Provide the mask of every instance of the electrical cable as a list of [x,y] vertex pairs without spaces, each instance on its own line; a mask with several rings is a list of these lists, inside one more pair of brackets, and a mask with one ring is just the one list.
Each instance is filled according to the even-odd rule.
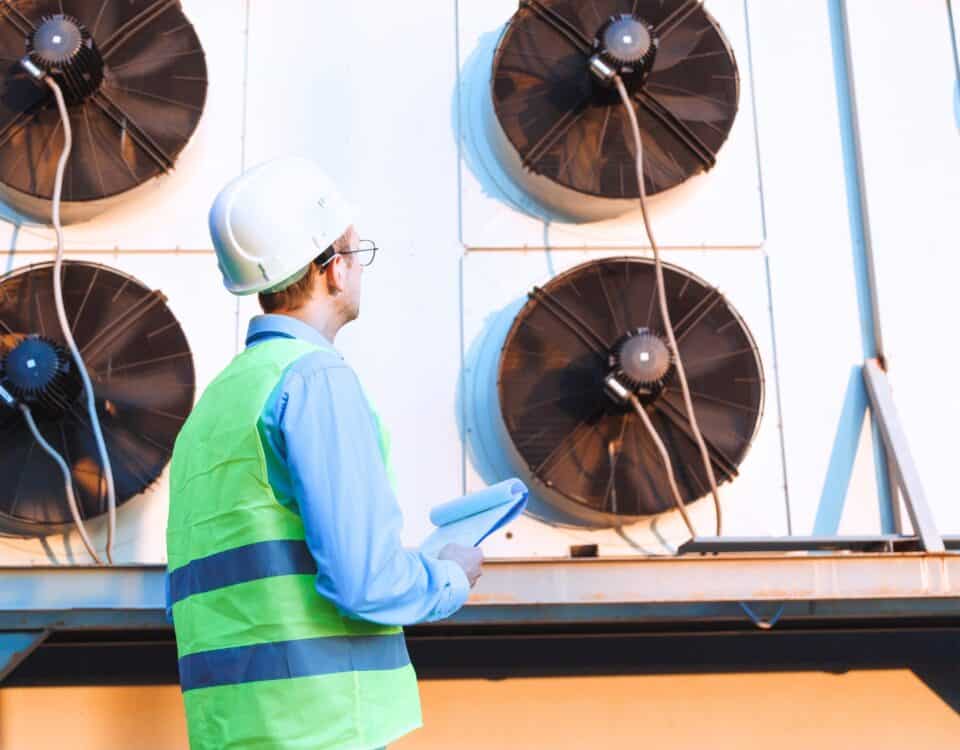
[[696,538],[697,534],[684,504],[677,485],[668,451],[643,407],[636,395],[631,393],[628,397],[632,406],[640,418],[659,453],[667,473],[668,480],[676,506],[693,538]]
[[[84,388],[87,409],[100,460],[107,491],[108,519],[106,547],[106,557],[109,564],[113,564],[112,551],[116,520],[116,497],[113,473],[96,406],[93,386],[79,350],[74,339],[65,309],[63,298],[62,272],[65,246],[60,214],[65,169],[71,153],[73,142],[69,116],[60,86],[51,76],[44,76],[43,81],[53,91],[64,130],[64,145],[57,165],[52,200],[52,221],[56,236],[57,247],[54,268],[54,296],[58,320],[66,343],[76,366]],[[79,516],[75,513],[77,527],[92,556],[100,562],[99,558],[91,550]],[[71,503],[71,512],[75,511],[76,501],[72,497],[72,488],[68,487],[68,499]],[[63,460],[48,444],[45,448],[49,454],[51,450],[60,464]]]
[[[636,146],[637,157],[636,169],[640,192],[640,203],[643,222],[654,254],[657,288],[661,315],[675,360],[690,426],[698,445],[709,482],[716,511],[717,537],[722,534],[722,515],[718,489],[707,449],[697,422],[686,376],[676,340],[667,304],[665,286],[659,249],[653,234],[647,210],[645,184],[643,168],[643,146],[639,126],[633,106],[620,75],[615,75],[613,79],[627,114]],[[673,479],[673,472],[669,457],[649,418],[636,396],[631,393],[630,400],[661,453],[675,498],[679,500],[677,488]],[[787,607],[784,603],[770,619],[761,619],[746,602],[739,602],[739,606],[759,629],[771,630],[780,619]],[[686,513],[682,511],[683,519],[696,537]],[[683,508],[681,501],[677,508]]]
[[[613,80],[626,111],[636,148],[636,170],[640,194],[640,204],[643,222],[654,256],[659,307],[670,347],[673,353],[690,427],[699,448],[714,502],[716,515],[716,533],[719,537],[722,532],[722,513],[717,485],[707,448],[698,425],[684,368],[680,355],[667,304],[665,285],[659,249],[654,237],[646,205],[646,190],[643,166],[643,144],[639,126],[632,102],[620,75],[615,73]],[[669,458],[657,435],[653,441],[659,444],[673,491],[679,497],[673,478],[673,473]],[[656,432],[636,398],[632,397],[634,408],[641,416],[653,437]],[[684,511],[684,519],[694,536],[695,532]]]
[[20,403],[18,406],[35,440],[40,446],[57,464],[63,476],[65,491],[69,508],[76,528],[84,546],[89,554],[99,566],[104,563],[97,554],[87,533],[79,511],[79,507],[74,493],[71,472],[69,467],[63,458],[44,438],[35,422],[30,408],[25,404]]

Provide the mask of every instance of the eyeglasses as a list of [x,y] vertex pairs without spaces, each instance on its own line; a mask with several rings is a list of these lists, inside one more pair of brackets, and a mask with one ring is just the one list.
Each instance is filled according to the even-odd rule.
[[378,248],[375,242],[371,240],[359,240],[359,244],[358,249],[343,251],[339,253],[335,252],[333,245],[329,246],[316,258],[314,262],[322,272],[337,255],[349,255],[354,254],[358,255],[358,263],[364,267],[370,266],[374,261]]
[[339,254],[344,255],[357,254],[359,264],[364,267],[370,266],[375,259],[377,250],[379,249],[374,241],[360,239],[358,249],[345,251]]

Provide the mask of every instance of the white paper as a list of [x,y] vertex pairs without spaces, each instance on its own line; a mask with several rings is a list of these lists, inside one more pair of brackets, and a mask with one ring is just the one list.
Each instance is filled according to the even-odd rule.
[[430,519],[438,527],[420,546],[420,552],[435,557],[443,547],[451,543],[469,547],[477,546],[488,536],[511,522],[522,513],[527,503],[528,489],[519,479],[510,479],[435,507],[431,510]]

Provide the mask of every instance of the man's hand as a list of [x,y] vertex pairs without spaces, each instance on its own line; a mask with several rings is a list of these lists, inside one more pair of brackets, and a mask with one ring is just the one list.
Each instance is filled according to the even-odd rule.
[[450,543],[440,550],[438,558],[442,560],[451,560],[457,563],[464,571],[472,589],[482,574],[483,552],[479,549]]

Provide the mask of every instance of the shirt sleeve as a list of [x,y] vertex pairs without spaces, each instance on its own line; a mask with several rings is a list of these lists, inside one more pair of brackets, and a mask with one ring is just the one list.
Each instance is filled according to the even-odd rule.
[[164,571],[164,601],[165,619],[168,624],[173,624],[173,610],[171,598],[170,581],[169,571]]
[[463,570],[453,561],[439,560],[402,547],[401,541],[402,513],[388,480],[380,450],[375,421],[355,374],[346,365],[315,369],[303,368],[287,372],[285,407],[280,419],[281,447],[289,472],[294,496],[305,527],[307,544],[318,566],[317,593],[331,600],[344,615],[387,625],[402,625],[445,619],[463,606],[469,594],[469,583]]

